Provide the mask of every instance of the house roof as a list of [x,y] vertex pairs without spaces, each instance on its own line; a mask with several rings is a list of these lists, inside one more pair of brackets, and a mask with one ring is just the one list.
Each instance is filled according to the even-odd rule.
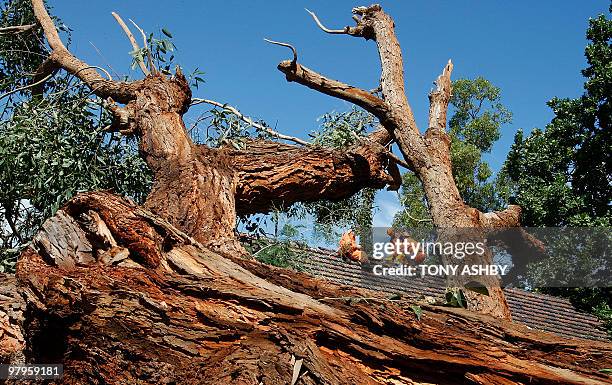
[[[417,279],[406,277],[377,276],[372,273],[372,269],[355,262],[343,260],[332,251],[324,249],[308,249],[301,263],[305,271],[311,274],[336,283],[394,294],[400,294],[412,298],[432,297],[437,300],[444,300],[445,293],[444,280],[440,278],[430,277]],[[580,312],[566,299],[542,294],[538,294],[515,288],[505,288],[504,292],[514,321],[519,322],[531,328],[554,333],[566,337],[572,337],[599,340],[608,340],[608,336],[601,321],[591,314]]]

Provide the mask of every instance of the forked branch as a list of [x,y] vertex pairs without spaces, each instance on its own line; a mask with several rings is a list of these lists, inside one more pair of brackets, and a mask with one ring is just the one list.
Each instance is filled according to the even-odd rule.
[[91,66],[72,55],[67,49],[62,42],[55,26],[45,7],[43,0],[32,0],[32,3],[35,16],[43,28],[45,36],[52,51],[49,60],[53,62],[59,67],[76,76],[91,88],[95,94],[101,97],[111,97],[115,100],[121,103],[126,103],[133,99],[136,91],[140,86],[140,82],[127,83],[114,81],[105,79],[96,71],[97,67]]
[[140,47],[131,31],[127,25],[119,15],[115,12],[110,12],[125,33],[132,46],[133,50],[135,54],[135,58],[141,70],[145,76],[149,75],[150,73],[145,64],[143,56],[137,55],[138,50],[140,52]]

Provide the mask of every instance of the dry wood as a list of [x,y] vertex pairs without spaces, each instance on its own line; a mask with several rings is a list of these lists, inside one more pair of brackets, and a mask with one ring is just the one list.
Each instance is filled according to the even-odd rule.
[[[408,301],[390,301],[378,293],[337,286],[300,273],[279,269],[236,257],[226,258],[214,253],[161,218],[107,192],[79,194],[53,217],[19,261],[17,278],[26,300],[29,317],[25,333],[28,344],[25,353],[28,359],[65,363],[65,384],[99,383],[118,384],[132,383],[287,384],[292,380],[296,361],[303,360],[297,384],[405,384],[426,383],[445,384],[464,383],[487,384],[598,384],[610,381],[599,369],[612,366],[612,344],[566,339],[468,311],[422,304],[423,316],[417,321]],[[65,247],[75,241],[81,248]]]

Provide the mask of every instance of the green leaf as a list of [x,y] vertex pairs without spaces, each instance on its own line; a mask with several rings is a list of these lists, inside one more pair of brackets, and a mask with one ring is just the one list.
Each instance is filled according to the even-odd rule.
[[418,321],[420,321],[422,316],[422,309],[420,306],[416,305],[411,305],[410,307],[412,311],[413,311],[416,316]]
[[605,369],[600,369],[599,372],[602,373],[608,374],[612,374],[612,368],[603,368]]
[[161,29],[161,30],[163,34],[170,38],[173,38],[172,34],[167,30],[164,28]]

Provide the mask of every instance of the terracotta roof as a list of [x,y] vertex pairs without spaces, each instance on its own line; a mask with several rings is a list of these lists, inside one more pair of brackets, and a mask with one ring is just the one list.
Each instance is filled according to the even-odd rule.
[[[547,295],[538,294],[515,288],[505,288],[505,293],[514,321],[522,323],[531,328],[554,333],[566,337],[572,337],[599,340],[605,340],[609,339],[601,321],[591,314],[580,312],[566,299]],[[364,288],[392,294],[400,294],[410,297],[419,297],[428,296],[438,300],[443,300],[445,292],[443,279],[434,277],[417,279],[412,279],[407,277],[375,276],[370,269],[355,262],[346,261],[336,256],[334,252],[324,249],[309,249],[301,262],[305,271],[313,275],[341,284]]]

